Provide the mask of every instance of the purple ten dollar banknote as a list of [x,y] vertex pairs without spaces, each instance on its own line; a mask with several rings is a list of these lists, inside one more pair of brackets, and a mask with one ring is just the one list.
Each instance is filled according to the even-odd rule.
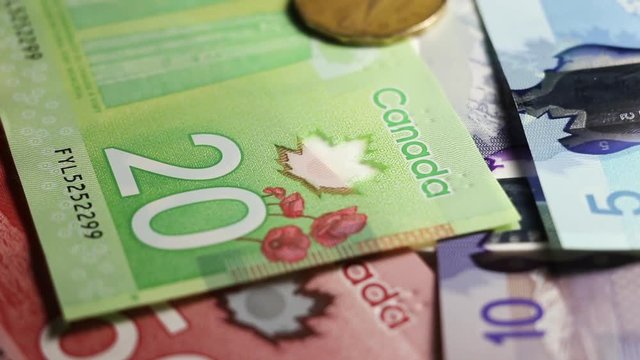
[[437,247],[439,271],[442,328],[446,359],[556,359],[561,360],[640,359],[640,257],[620,252],[552,252],[546,249],[546,245],[538,243],[539,250],[514,252],[508,244],[491,242],[482,233],[460,239],[440,243]]

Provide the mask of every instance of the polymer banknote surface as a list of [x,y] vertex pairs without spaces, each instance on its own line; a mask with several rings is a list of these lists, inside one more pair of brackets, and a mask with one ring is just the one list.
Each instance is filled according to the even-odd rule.
[[0,359],[17,360],[49,359],[54,360],[81,359],[184,359],[195,360],[218,359],[345,359],[349,358],[386,359],[435,359],[435,302],[436,294],[434,270],[414,253],[398,253],[356,261],[340,266],[327,267],[313,273],[301,273],[247,286],[99,317],[66,325],[62,320],[39,246],[28,222],[28,211],[22,204],[18,180],[5,176],[13,172],[3,167],[0,159],[0,302]]
[[521,215],[520,230],[498,232],[491,234],[492,240],[511,244],[515,247],[526,248],[531,243],[548,241],[544,227],[553,234],[553,226],[548,219],[545,199],[539,187],[532,159],[516,112],[513,108],[509,92],[504,91],[504,81],[500,76],[500,72],[495,70],[488,41],[482,28],[480,19],[473,2],[465,0],[453,0],[448,3],[447,14],[431,29],[416,40],[421,57],[439,80],[449,100],[470,133],[493,175],[498,179],[501,185]]
[[518,215],[482,161],[472,141],[432,77],[407,43],[376,49],[339,47],[310,38],[299,30],[286,13],[286,1],[108,2],[16,1],[2,3],[0,69],[5,74],[0,92],[0,113],[65,318],[73,319],[224,287],[345,258],[406,246],[423,246],[445,237],[516,223]]
[[640,355],[640,318],[636,313],[638,302],[638,276],[640,272],[640,257],[626,252],[612,252],[558,251],[539,243],[536,251],[516,251],[507,244],[496,243],[484,235],[480,234],[437,244],[440,309],[444,353],[446,358],[453,359],[480,358],[485,359],[555,359],[560,360],[599,359],[637,359]]
[[519,2],[479,0],[478,4],[488,33],[512,92],[535,164],[538,177],[560,245],[569,249],[636,249],[640,247],[640,190],[637,171],[640,161],[638,129],[640,118],[640,30],[640,2],[633,0],[577,1],[528,0]]
[[520,170],[530,159],[524,137],[518,137],[517,127],[512,125],[509,120],[509,114],[499,91],[499,79],[492,65],[486,37],[481,26],[481,21],[472,1],[454,0],[448,3],[447,14],[436,25],[417,40],[421,57],[438,79],[452,105],[469,131],[493,174],[499,178],[522,177]]

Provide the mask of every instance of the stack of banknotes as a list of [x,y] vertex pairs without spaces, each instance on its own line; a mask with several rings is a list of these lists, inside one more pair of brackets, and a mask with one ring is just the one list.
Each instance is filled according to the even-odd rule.
[[3,0],[0,9],[0,359],[610,359],[640,359],[640,299],[640,182],[640,0],[450,0],[440,20],[419,37],[381,47],[348,47],[326,41],[303,29],[287,0]]

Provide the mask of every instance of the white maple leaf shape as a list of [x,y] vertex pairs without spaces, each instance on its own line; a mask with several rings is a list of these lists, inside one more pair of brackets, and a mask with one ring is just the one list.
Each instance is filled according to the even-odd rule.
[[368,141],[363,139],[350,140],[333,146],[319,136],[312,136],[302,140],[296,151],[282,147],[278,147],[280,157],[279,162],[286,168],[282,172],[304,182],[316,192],[350,192],[355,183],[372,177],[378,172],[375,168],[362,162],[368,147]]
[[281,335],[288,335],[303,334],[308,331],[305,324],[301,321],[314,315],[312,310],[315,304],[316,299],[300,292],[300,285],[289,279],[246,287],[226,294],[227,306],[232,314],[232,320],[236,323],[252,328],[267,338],[276,339]]

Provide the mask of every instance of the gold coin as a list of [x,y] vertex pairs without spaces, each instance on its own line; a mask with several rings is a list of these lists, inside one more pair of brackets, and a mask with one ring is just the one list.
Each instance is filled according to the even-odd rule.
[[359,44],[377,44],[395,41],[425,29],[435,21],[444,5],[446,0],[294,0],[297,9],[304,22],[311,28],[327,36],[346,43]]

